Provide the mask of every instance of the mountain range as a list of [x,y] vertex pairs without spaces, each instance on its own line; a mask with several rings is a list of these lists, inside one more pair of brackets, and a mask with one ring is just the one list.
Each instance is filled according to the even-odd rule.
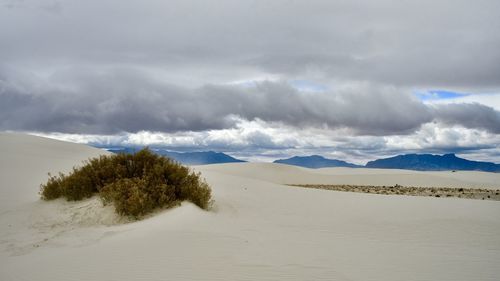
[[195,152],[185,152],[181,153],[177,152],[157,150],[153,150],[158,154],[172,158],[183,164],[190,165],[200,165],[222,163],[226,163],[247,162],[242,160],[235,158],[224,153],[211,151]]
[[[278,163],[299,166],[309,168],[341,167],[358,168],[364,167],[369,168],[396,169],[402,169],[428,171],[453,170],[473,170],[491,172],[500,172],[500,164],[489,162],[472,161],[458,157],[454,154],[435,155],[431,154],[406,154],[392,157],[374,160],[369,162],[363,166],[336,159],[329,159],[318,155],[304,156],[295,156],[290,158],[277,160],[273,163]],[[172,158],[183,164],[190,165],[198,165],[224,163],[246,162],[223,153],[211,151],[193,152],[175,152],[167,150],[153,148],[152,150],[158,154]],[[134,153],[141,148],[127,147],[120,147],[118,148],[105,148],[106,150],[117,153]]]
[[297,156],[286,159],[280,159],[273,162],[311,168],[336,167],[346,167],[357,168],[362,167],[371,168],[402,169],[428,171],[453,170],[472,170],[492,172],[500,172],[500,164],[489,162],[472,161],[458,157],[454,154],[435,155],[429,154],[406,154],[377,160],[368,162],[365,166],[357,165],[340,160],[328,159],[318,155],[306,156]]
[[[201,165],[210,164],[225,163],[246,162],[235,158],[224,153],[211,151],[193,152],[175,152],[167,150],[162,149],[158,149],[152,148],[151,150],[157,154],[171,158],[183,164],[188,165]],[[134,153],[140,150],[142,148],[128,147],[119,147],[115,148],[104,148],[110,152],[119,153]]]
[[407,154],[405,155],[400,155],[388,158],[371,161],[366,164],[366,168],[377,168],[400,169],[419,170],[426,171],[449,170],[474,170],[492,172],[500,172],[500,164],[496,164],[491,162],[487,162],[473,161],[457,157],[455,154],[434,155],[430,154]]
[[312,168],[337,167],[348,167],[352,168],[363,167],[358,165],[357,165],[340,160],[332,159],[328,159],[318,155],[314,155],[310,156],[296,156],[286,159],[280,159],[273,162],[278,163],[299,166],[308,168]]

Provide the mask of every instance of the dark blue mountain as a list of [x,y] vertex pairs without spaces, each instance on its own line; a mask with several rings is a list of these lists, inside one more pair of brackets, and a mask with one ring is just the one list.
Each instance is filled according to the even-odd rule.
[[280,159],[273,162],[278,163],[299,166],[309,168],[313,168],[336,167],[348,167],[355,168],[360,166],[343,161],[339,160],[332,159],[328,159],[318,155],[314,155],[310,156],[296,156],[291,158],[285,159]]
[[152,150],[161,155],[169,157],[183,164],[188,165],[200,165],[209,164],[226,163],[247,162],[242,160],[234,158],[224,153],[211,151],[197,152],[186,152],[182,153],[162,150]]
[[[226,154],[218,152],[211,151],[197,152],[182,152],[184,153],[170,151],[162,149],[151,148],[151,152],[152,151],[160,155],[168,157],[173,159],[183,164],[188,165],[200,165],[209,164],[226,163],[245,162],[245,161],[234,158]],[[119,147],[115,148],[104,148],[110,152],[119,153],[134,153],[140,150],[142,148],[128,147]]]
[[428,171],[448,170],[472,170],[492,172],[500,172],[500,164],[497,164],[489,162],[472,161],[458,157],[454,154],[435,155],[429,154],[407,154],[405,155],[400,155],[388,158],[371,161],[366,164],[366,167],[371,168],[403,169]]
[[137,152],[141,150],[143,148],[129,147],[108,147],[96,146],[96,147],[107,150],[107,151],[115,153],[121,153],[132,154]]

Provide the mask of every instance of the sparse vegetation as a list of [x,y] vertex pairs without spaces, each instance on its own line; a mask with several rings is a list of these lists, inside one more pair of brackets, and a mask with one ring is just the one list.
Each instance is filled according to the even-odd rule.
[[452,197],[468,199],[480,199],[485,200],[485,195],[488,200],[500,201],[499,192],[492,189],[480,188],[470,188],[432,187],[418,187],[404,186],[397,184],[393,186],[381,186],[359,185],[335,185],[307,184],[293,185],[290,186],[298,186],[308,188],[331,190],[338,191],[368,193],[372,194],[395,195],[426,196],[441,197]]
[[74,168],[72,172],[67,175],[62,173],[56,176],[49,175],[47,183],[41,185],[40,193],[43,200],[50,200],[62,197],[71,201],[80,200],[99,194],[104,204],[113,204],[117,212],[122,215],[138,218],[160,208],[167,208],[178,204],[182,201],[187,200],[204,209],[208,209],[211,203],[211,190],[207,183],[197,174],[171,159],[156,155],[146,148],[134,154],[119,154],[108,156],[102,156],[87,160],[82,167]]

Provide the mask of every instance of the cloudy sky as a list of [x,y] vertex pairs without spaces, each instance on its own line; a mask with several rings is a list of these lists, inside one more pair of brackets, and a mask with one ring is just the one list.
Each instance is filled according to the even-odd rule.
[[105,0],[0,0],[0,131],[20,131],[96,145],[141,145],[160,146],[179,151],[218,150],[244,159],[267,161],[287,156],[316,154],[358,163],[402,153],[454,153],[470,159],[500,162],[500,0],[407,0],[279,1]]

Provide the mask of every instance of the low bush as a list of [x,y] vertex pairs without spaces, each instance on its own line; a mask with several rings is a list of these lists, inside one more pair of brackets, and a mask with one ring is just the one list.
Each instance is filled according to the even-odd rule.
[[207,183],[202,179],[199,173],[195,173],[178,163],[168,158],[157,155],[146,148],[134,154],[118,154],[90,159],[80,168],[73,168],[72,172],[67,175],[60,173],[56,176],[49,175],[47,183],[41,185],[40,193],[43,200],[50,200],[62,197],[72,201],[91,197],[95,194],[99,194],[104,204],[113,204],[118,214],[138,218],[159,208],[167,208],[178,204],[182,201],[187,200],[204,209],[208,209],[211,202],[211,190]]

